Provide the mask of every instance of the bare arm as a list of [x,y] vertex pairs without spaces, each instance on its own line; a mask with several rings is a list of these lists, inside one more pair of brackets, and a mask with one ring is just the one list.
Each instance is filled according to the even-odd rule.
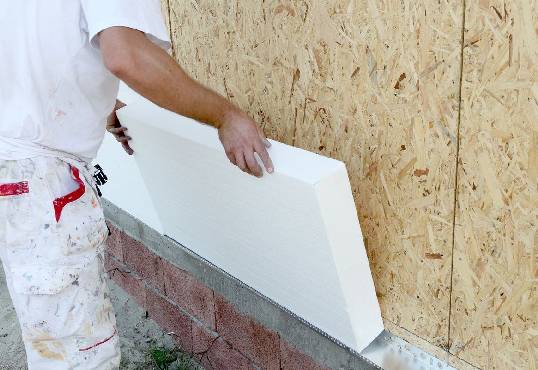
[[142,32],[124,27],[111,27],[101,32],[99,41],[104,61],[108,69],[137,92],[161,107],[216,127],[219,131],[219,136],[229,160],[243,170],[257,176],[262,176],[262,171],[254,157],[255,152],[260,156],[268,172],[273,172],[273,167],[266,148],[269,144],[260,127],[245,113],[221,96],[190,78],[176,62],[163,50],[151,42]]

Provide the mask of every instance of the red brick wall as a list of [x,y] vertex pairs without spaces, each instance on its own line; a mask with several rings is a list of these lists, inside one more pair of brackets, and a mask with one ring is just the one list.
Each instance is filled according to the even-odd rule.
[[135,301],[147,310],[149,317],[156,321],[166,332],[172,332],[177,343],[183,350],[193,355],[208,370],[241,370],[245,369],[290,370],[319,370],[326,369],[285,341],[275,332],[268,329],[251,318],[242,314],[224,298],[203,284],[187,272],[180,269],[153,253],[142,244],[110,225],[112,233],[107,242],[107,249],[105,265],[110,277],[133,297]]

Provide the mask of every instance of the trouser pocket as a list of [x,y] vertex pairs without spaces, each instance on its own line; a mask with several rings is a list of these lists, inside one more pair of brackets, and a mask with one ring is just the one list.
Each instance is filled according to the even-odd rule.
[[66,369],[81,369],[90,368],[103,361],[116,361],[119,357],[119,349],[115,318],[105,277],[102,254],[97,254],[94,259],[81,265],[67,266],[59,264],[45,265],[32,264],[8,267],[5,273],[20,324],[29,362],[36,369],[46,368],[63,369],[58,363],[64,363]]
[[59,171],[59,180],[51,184],[51,193],[58,194],[57,189],[53,189],[56,183],[61,188],[67,188],[66,184],[74,182],[75,185],[73,190],[66,194],[55,198],[53,202],[56,223],[55,227],[64,256],[70,256],[92,250],[102,245],[108,235],[108,231],[101,206],[96,196],[91,187],[85,180],[78,169],[67,164],[63,164],[64,168]]
[[102,248],[108,233],[102,208],[95,194],[78,169],[58,159],[52,158],[37,158],[32,160],[11,161],[2,167],[0,162],[0,174],[5,180],[9,175],[10,181],[0,180],[1,189],[0,204],[0,237],[3,243],[0,247],[13,263],[40,258],[44,261],[67,256],[70,264],[75,264],[92,258],[97,249]]
[[22,246],[30,238],[38,234],[30,221],[33,212],[31,194],[30,196],[28,180],[15,182],[5,182],[0,185],[0,206],[2,207],[3,219],[4,221],[2,227],[6,245],[11,245]]
[[45,184],[40,178],[36,164],[28,159],[21,161],[8,161],[0,162],[0,221],[4,247],[15,249],[35,249],[36,239],[41,237],[43,232],[48,226],[46,221],[52,212],[50,205],[47,200],[48,190]]
[[[36,159],[4,163],[0,162],[0,177],[4,185],[23,183],[17,187],[0,198],[0,256],[4,263],[8,285],[21,327],[30,369],[77,369],[100,368],[104,363],[119,364],[119,346],[117,338],[114,315],[104,273],[102,248],[98,248],[106,238],[107,230],[102,210],[94,193],[77,171],[62,161],[49,158]],[[8,178],[14,181],[4,181]]]
[[11,288],[13,295],[13,302],[20,320],[23,336],[27,340],[42,340],[66,337],[71,337],[78,341],[81,348],[85,348],[96,340],[101,339],[111,334],[114,329],[115,320],[103,269],[102,254],[98,254],[90,261],[85,261],[84,265],[67,266],[59,264],[44,265],[30,264],[26,265],[8,266],[6,273],[10,275]]

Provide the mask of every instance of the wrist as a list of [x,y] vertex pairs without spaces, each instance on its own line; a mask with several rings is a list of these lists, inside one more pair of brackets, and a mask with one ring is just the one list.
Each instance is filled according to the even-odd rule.
[[218,129],[230,122],[234,121],[234,120],[238,115],[238,108],[234,106],[231,104],[226,104],[221,111],[218,118],[215,123],[215,127]]

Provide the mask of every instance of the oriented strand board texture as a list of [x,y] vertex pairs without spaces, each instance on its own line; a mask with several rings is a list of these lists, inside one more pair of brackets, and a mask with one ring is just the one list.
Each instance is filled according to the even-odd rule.
[[227,96],[259,121],[272,138],[344,161],[347,165],[366,242],[377,291],[385,318],[440,346],[447,346],[450,272],[452,240],[453,200],[455,188],[456,136],[463,10],[462,1],[360,0],[248,1],[170,0],[170,18],[175,57],[193,76]]
[[161,5],[162,11],[166,26],[170,30],[169,8],[169,0],[161,0]]
[[458,174],[458,202],[455,243],[451,339],[451,351],[467,361],[485,369],[538,369],[538,188],[538,0],[517,1],[467,1],[463,79],[460,162]]

